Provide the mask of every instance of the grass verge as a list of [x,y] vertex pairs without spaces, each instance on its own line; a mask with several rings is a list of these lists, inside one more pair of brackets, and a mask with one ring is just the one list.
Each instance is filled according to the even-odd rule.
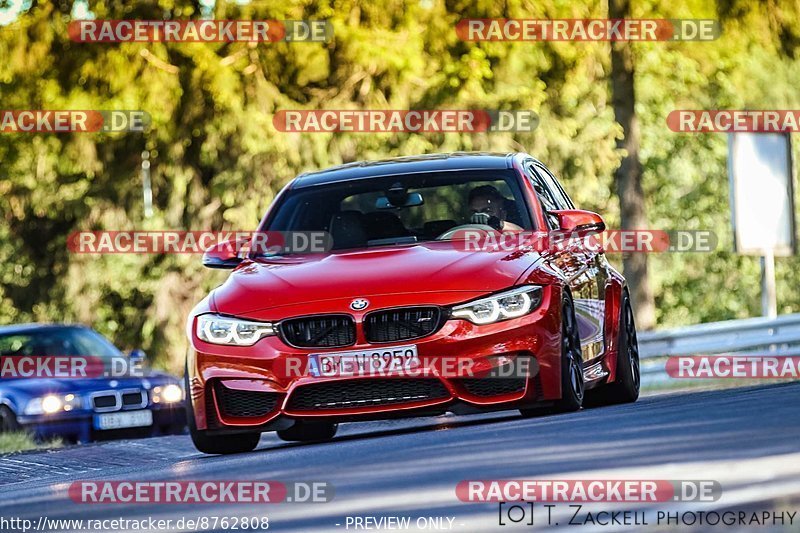
[[8,432],[0,433],[0,454],[17,452],[29,450],[61,447],[64,443],[59,439],[55,439],[42,442],[37,442],[30,433],[18,431],[16,432]]

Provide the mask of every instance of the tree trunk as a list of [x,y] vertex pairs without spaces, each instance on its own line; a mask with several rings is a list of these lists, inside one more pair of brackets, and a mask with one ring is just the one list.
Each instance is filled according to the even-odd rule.
[[[639,158],[639,131],[637,118],[635,113],[634,76],[635,72],[630,42],[611,42],[611,62],[612,100],[616,121],[622,126],[624,138],[617,140],[617,147],[624,150],[625,154],[615,174],[616,188],[620,203],[621,230],[648,229],[641,182],[642,168]],[[655,312],[654,297],[649,283],[647,259],[647,254],[642,252],[634,252],[623,255],[624,274],[627,280],[634,309],[637,327],[643,329],[652,329],[655,324]],[[631,17],[629,0],[609,0],[609,19],[621,19]]]

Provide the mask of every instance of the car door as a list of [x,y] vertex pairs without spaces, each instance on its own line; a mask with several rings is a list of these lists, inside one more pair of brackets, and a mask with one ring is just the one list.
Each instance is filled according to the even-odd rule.
[[[564,247],[554,252],[556,262],[567,276],[574,303],[577,321],[581,338],[582,353],[585,364],[603,355],[604,347],[605,286],[606,282],[605,270],[602,266],[605,259],[602,253],[583,245],[578,239],[568,240]],[[547,211],[576,209],[574,204],[549,170],[540,163],[532,160],[527,166],[534,188],[542,203],[543,208]],[[551,226],[550,230],[559,230],[555,216],[548,216],[548,222]]]

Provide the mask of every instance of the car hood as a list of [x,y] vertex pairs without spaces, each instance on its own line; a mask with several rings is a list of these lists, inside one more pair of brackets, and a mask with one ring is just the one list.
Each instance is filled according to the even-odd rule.
[[213,293],[212,311],[241,316],[256,311],[318,301],[394,294],[453,293],[453,302],[462,300],[465,293],[485,294],[512,286],[541,257],[535,251],[493,252],[467,252],[457,249],[453,242],[432,242],[408,246],[386,247],[364,250],[247,261],[235,269],[226,282]]
[[55,379],[41,378],[16,378],[0,380],[0,388],[33,397],[53,393],[74,393],[78,394],[115,389],[119,390],[127,388],[138,388],[143,386],[145,381],[149,382],[150,387],[169,383],[178,383],[177,378],[158,371],[150,371],[144,377],[92,378]]

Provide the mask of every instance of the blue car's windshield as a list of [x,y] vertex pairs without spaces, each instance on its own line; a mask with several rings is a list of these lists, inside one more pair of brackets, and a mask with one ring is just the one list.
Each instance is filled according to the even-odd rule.
[[14,333],[0,334],[0,357],[5,356],[91,356],[104,358],[121,357],[122,353],[112,344],[99,334],[89,329],[77,327],[53,327],[30,330]]

